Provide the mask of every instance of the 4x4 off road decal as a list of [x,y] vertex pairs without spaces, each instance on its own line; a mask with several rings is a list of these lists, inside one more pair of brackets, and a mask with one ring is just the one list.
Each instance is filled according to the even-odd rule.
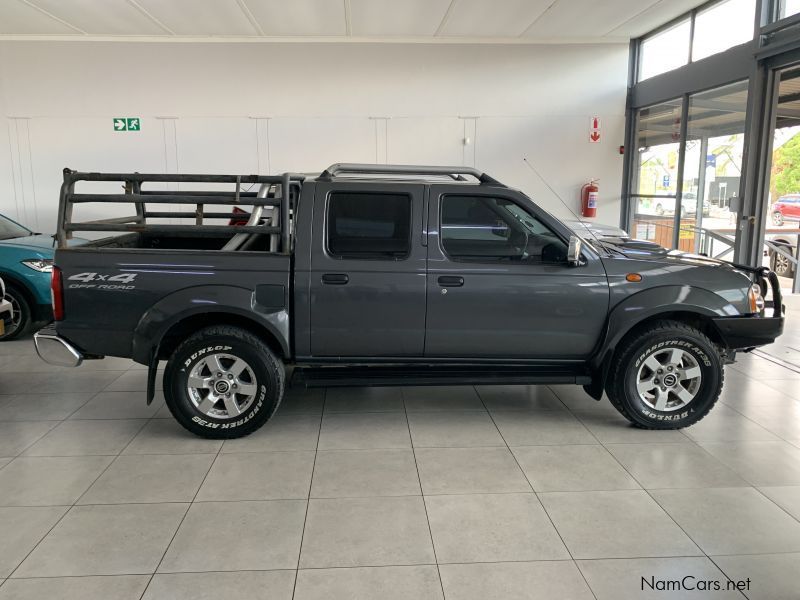
[[93,272],[86,272],[73,275],[67,278],[67,282],[79,282],[77,283],[68,283],[68,289],[82,289],[115,290],[133,290],[136,286],[131,284],[133,284],[138,274],[134,273],[125,273],[114,275],[100,274]]

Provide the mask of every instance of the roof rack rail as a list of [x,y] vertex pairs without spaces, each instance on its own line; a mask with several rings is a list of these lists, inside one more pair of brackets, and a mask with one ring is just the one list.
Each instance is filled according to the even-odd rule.
[[401,175],[439,175],[448,176],[459,181],[464,181],[463,175],[468,175],[473,177],[483,184],[501,186],[505,187],[502,183],[483,172],[471,167],[461,166],[431,166],[376,164],[344,163],[337,163],[330,166],[319,175],[318,180],[328,180],[342,174],[360,174]]

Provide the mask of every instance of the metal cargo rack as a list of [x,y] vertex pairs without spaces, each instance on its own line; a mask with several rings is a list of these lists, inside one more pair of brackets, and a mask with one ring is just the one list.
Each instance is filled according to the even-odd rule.
[[[74,232],[111,232],[167,235],[179,237],[215,237],[227,234],[261,234],[280,236],[280,253],[287,254],[291,252],[291,234],[290,213],[305,175],[287,173],[271,176],[249,175],[161,174],[76,172],[65,167],[60,194],[57,236],[58,248],[64,248]],[[135,215],[80,222],[74,222],[72,218],[74,205],[81,203],[129,203],[135,206]],[[236,207],[254,207],[247,224],[238,226],[205,224],[205,219],[234,219],[246,216],[235,212],[206,212],[206,204]],[[231,191],[142,189],[143,184],[204,184],[211,183],[234,184]],[[75,193],[75,184],[81,181],[119,182],[124,190],[120,193]],[[280,219],[277,223],[260,223],[260,217],[265,206],[278,208]],[[148,218],[174,218],[195,219],[194,224],[154,224],[146,222]],[[195,205],[194,212],[182,211],[149,210],[147,205],[187,205]],[[259,184],[259,191],[242,191],[242,184]]]

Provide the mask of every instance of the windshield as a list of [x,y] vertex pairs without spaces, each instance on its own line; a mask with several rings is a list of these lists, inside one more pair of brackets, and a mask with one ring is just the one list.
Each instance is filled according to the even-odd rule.
[[26,228],[1,215],[0,216],[0,240],[6,240],[15,238],[26,237],[32,235],[32,232]]

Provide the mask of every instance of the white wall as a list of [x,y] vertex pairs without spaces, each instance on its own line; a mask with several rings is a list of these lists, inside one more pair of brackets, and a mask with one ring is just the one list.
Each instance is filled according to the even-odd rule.
[[[221,43],[30,42],[0,41],[0,211],[42,230],[53,230],[61,168],[155,172],[226,172],[239,173],[319,170],[334,162],[459,163],[476,166],[530,194],[536,201],[561,216],[566,211],[521,160],[526,155],[552,186],[577,210],[579,187],[590,178],[600,178],[599,222],[618,223],[622,162],[618,149],[623,140],[628,45],[528,45]],[[142,131],[113,132],[113,117],[141,117]],[[588,143],[589,116],[602,117],[602,143]]]

